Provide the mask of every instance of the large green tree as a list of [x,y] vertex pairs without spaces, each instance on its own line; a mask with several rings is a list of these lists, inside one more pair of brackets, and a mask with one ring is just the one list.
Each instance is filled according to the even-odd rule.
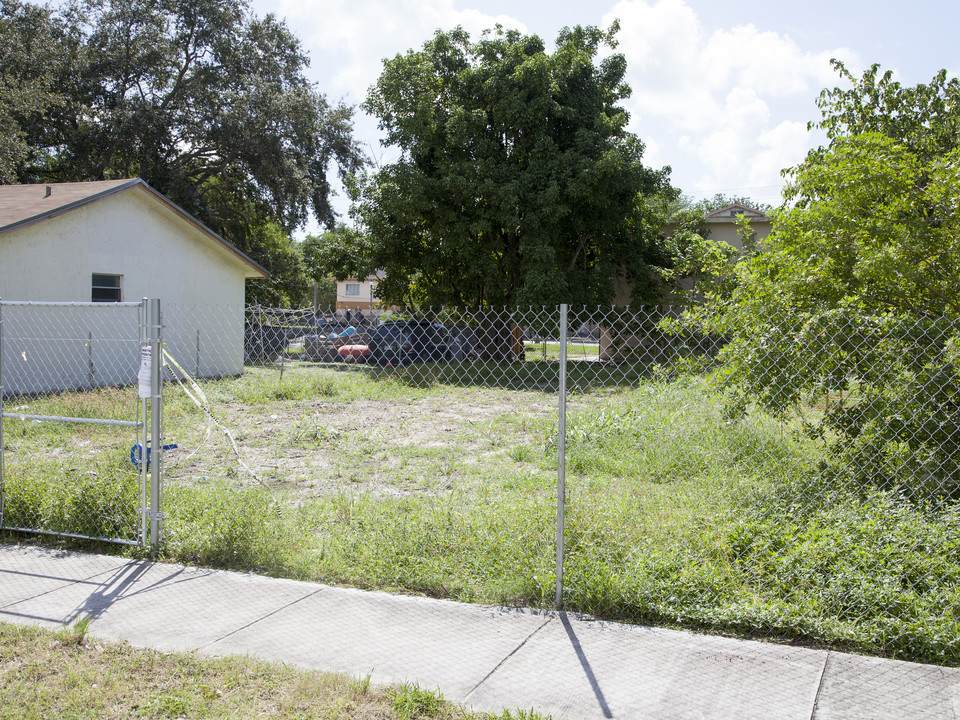
[[55,91],[55,84],[51,69],[59,64],[55,38],[60,32],[45,9],[33,6],[24,6],[15,0],[0,0],[0,184],[15,181],[18,170],[31,154],[31,146],[25,126],[40,122],[49,110],[62,105],[63,97]]
[[[330,104],[305,76],[308,60],[294,34],[274,16],[256,17],[245,0],[71,0],[54,11],[14,0],[5,0],[4,9],[22,47],[51,46],[44,65],[45,77],[63,98],[62,105],[48,103],[44,114],[28,107],[15,113],[20,138],[31,148],[29,154],[20,153],[15,172],[17,182],[70,181],[139,176],[275,272],[289,273],[291,252],[276,253],[276,238],[262,236],[276,226],[287,236],[312,215],[331,227],[334,221],[328,172],[335,166],[341,174],[357,171],[362,165],[361,153],[352,137],[351,108]],[[5,54],[4,76],[30,78],[30,53]],[[276,300],[285,294],[280,288],[256,287]],[[289,286],[291,277],[278,279]]]
[[739,282],[731,297],[712,309],[718,327],[734,339],[724,352],[727,377],[739,391],[743,404],[758,401],[777,412],[800,412],[810,394],[842,391],[855,400],[824,415],[808,428],[827,441],[833,453],[827,463],[838,476],[900,489],[901,493],[927,501],[941,497],[960,498],[960,261],[960,83],[941,72],[930,83],[905,88],[875,65],[856,79],[838,62],[836,67],[852,86],[824,91],[819,100],[829,144],[813,150],[802,164],[788,171],[784,206],[775,214],[773,233],[765,242],[767,249],[738,266]]
[[461,29],[438,33],[420,49],[388,59],[363,108],[378,118],[387,144],[400,148],[401,158],[354,185],[355,212],[366,232],[346,238],[351,244],[329,255],[338,257],[337,274],[362,276],[378,268],[387,272],[377,291],[387,302],[495,306],[519,304],[611,302],[614,293],[611,279],[620,272],[633,282],[637,300],[654,300],[658,287],[651,280],[650,265],[663,261],[659,242],[662,216],[647,198],[671,193],[667,168],[653,171],[642,164],[643,144],[626,130],[628,115],[620,103],[631,91],[624,81],[626,65],[622,54],[598,59],[603,45],[614,47],[616,26],[605,32],[589,26],[562,30],[551,53],[539,37],[496,28],[474,41]]
[[763,297],[787,307],[814,310],[853,305],[867,312],[903,314],[919,317],[960,316],[960,162],[960,82],[940,71],[930,83],[904,87],[875,64],[857,79],[837,60],[834,65],[851,86],[823,91],[818,101],[824,117],[816,125],[827,132],[829,145],[813,150],[802,164],[786,172],[785,206],[776,219],[771,251],[757,257],[742,299]]

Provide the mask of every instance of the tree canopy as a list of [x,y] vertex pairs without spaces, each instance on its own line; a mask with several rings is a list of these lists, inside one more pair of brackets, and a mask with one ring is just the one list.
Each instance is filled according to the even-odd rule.
[[385,61],[382,74],[362,107],[378,118],[387,143],[401,149],[401,158],[354,185],[355,212],[366,232],[346,238],[349,244],[331,252],[337,274],[363,276],[378,268],[387,272],[378,289],[381,298],[398,303],[422,302],[477,306],[571,302],[609,302],[613,296],[612,278],[620,272],[635,284],[635,297],[653,299],[657,291],[647,264],[662,262],[659,241],[663,216],[648,198],[675,194],[668,182],[669,168],[654,171],[642,165],[643,144],[626,130],[628,115],[619,103],[631,93],[624,81],[626,62],[621,54],[598,59],[602,46],[615,47],[616,25],[606,32],[590,26],[563,29],[551,54],[539,37],[497,27],[474,42],[464,30],[440,31],[418,51],[413,50]]
[[817,125],[827,131],[829,145],[811,151],[803,164],[786,171],[785,206],[776,216],[769,252],[758,255],[748,272],[739,298],[745,302],[778,302],[781,306],[812,311],[848,305],[867,312],[903,314],[918,317],[960,316],[960,88],[960,82],[940,71],[930,84],[904,87],[874,65],[857,81],[839,61],[834,65],[854,87],[825,90],[818,101],[824,116]]
[[[10,149],[0,155],[0,170],[16,182],[73,181],[139,176],[271,270],[288,274],[293,247],[277,254],[276,230],[286,237],[312,215],[332,227],[334,221],[328,172],[334,165],[342,175],[362,168],[362,157],[352,136],[351,109],[341,104],[331,105],[303,75],[309,62],[296,37],[275,16],[255,17],[245,0],[72,0],[54,10],[15,0],[4,0],[0,33],[7,42],[0,52],[0,125],[12,125]],[[271,292],[282,296],[279,284]]]
[[960,354],[960,135],[960,83],[941,70],[930,84],[904,87],[874,65],[857,80],[839,62],[834,65],[853,87],[825,90],[819,98],[823,117],[817,125],[826,131],[830,143],[810,152],[804,162],[786,172],[785,205],[774,214],[773,230],[765,249],[737,267],[739,283],[730,295],[712,308],[713,327],[730,335],[732,342],[723,350],[726,378],[738,388],[742,407],[755,401],[777,412],[799,411],[808,394],[840,391],[852,394],[856,402],[833,410],[808,429],[828,441],[834,451],[825,463],[829,475],[838,457],[839,476],[897,489],[902,495],[925,502],[960,498]]
[[926,159],[941,155],[960,146],[960,80],[948,77],[946,70],[940,70],[928,84],[904,86],[895,80],[892,70],[882,71],[879,64],[872,65],[857,79],[839,60],[831,60],[833,67],[852,87],[823,89],[817,102],[822,114],[821,121],[808,123],[810,127],[819,127],[825,131],[832,144],[842,138],[870,132],[879,134],[907,147],[913,152]]
[[54,90],[54,82],[50,68],[56,64],[56,56],[53,24],[46,9],[34,6],[22,6],[14,0],[0,0],[0,183],[15,182],[17,169],[30,154],[31,150],[25,124],[32,123],[46,111],[61,106],[64,98]]

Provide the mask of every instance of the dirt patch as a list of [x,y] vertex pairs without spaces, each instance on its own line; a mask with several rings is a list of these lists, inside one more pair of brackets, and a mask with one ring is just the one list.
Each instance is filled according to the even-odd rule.
[[217,406],[216,416],[233,433],[241,459],[260,480],[241,468],[224,432],[201,417],[175,428],[168,426],[168,434],[180,447],[168,457],[167,475],[169,482],[194,483],[213,477],[231,477],[240,485],[263,484],[299,495],[319,495],[350,489],[380,495],[399,497],[415,493],[447,491],[465,483],[478,482],[484,473],[516,463],[510,456],[511,447],[542,446],[546,428],[556,419],[556,400],[542,394],[517,391],[473,392],[466,397],[429,396],[411,400],[362,400],[339,402],[324,399],[273,403],[262,409],[236,403]]

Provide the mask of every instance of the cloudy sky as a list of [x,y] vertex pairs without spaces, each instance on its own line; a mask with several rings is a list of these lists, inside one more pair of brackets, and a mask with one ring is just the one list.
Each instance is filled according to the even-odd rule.
[[[256,14],[272,13],[286,20],[311,57],[311,76],[328,98],[358,105],[380,73],[383,59],[422,45],[436,30],[462,26],[475,36],[497,23],[541,36],[550,46],[562,26],[581,24],[608,27],[614,19],[620,19],[619,49],[628,60],[630,129],[646,143],[645,161],[652,166],[671,165],[673,183],[694,199],[721,193],[748,196],[759,202],[779,203],[781,183],[780,170],[797,163],[820,139],[806,130],[807,122],[819,118],[815,100],[821,88],[840,84],[828,61],[835,56],[857,71],[878,62],[905,83],[928,82],[941,67],[960,75],[960,59],[954,34],[960,22],[960,5],[953,0],[916,0],[910,4],[885,0],[813,0],[785,3],[762,0],[598,0],[591,2],[568,0],[296,0],[252,0]],[[375,121],[357,111],[355,131],[373,159],[390,160],[397,156],[381,146]]]

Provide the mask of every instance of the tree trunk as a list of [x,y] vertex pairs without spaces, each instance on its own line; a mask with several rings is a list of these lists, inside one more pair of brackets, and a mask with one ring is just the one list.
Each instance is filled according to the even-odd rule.
[[477,336],[480,356],[483,360],[516,362],[525,360],[525,355],[523,341],[523,330],[513,319],[510,313],[506,311],[479,311],[474,315],[478,322]]

